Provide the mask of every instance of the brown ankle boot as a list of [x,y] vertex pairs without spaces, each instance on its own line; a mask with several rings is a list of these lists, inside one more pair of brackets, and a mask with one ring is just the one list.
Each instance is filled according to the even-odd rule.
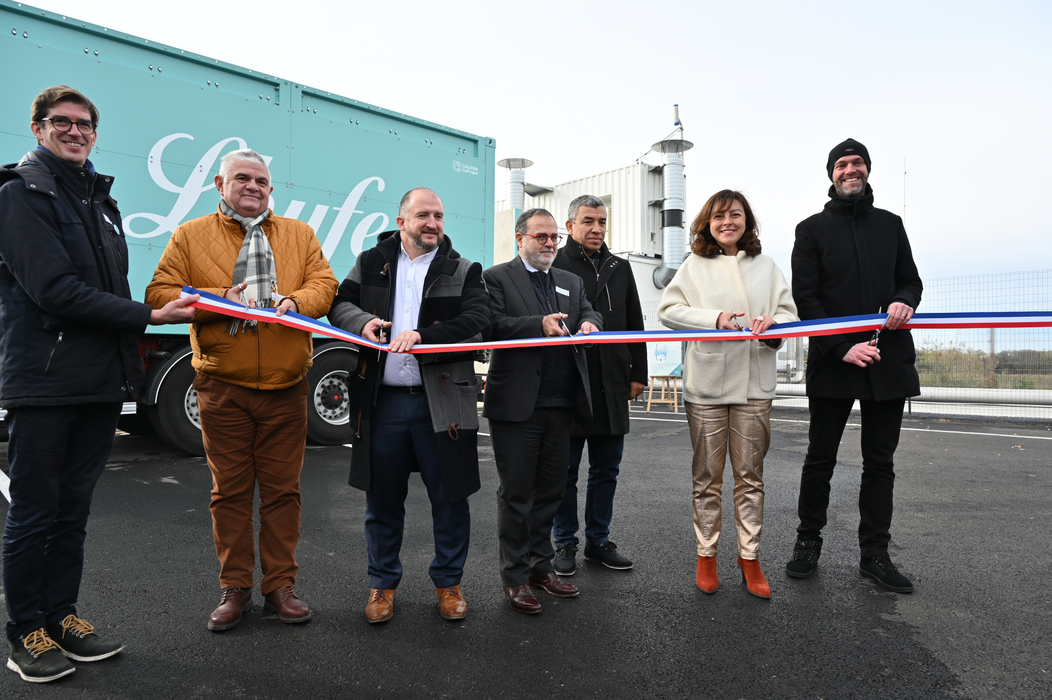
[[696,584],[699,589],[708,594],[715,593],[719,586],[716,565],[716,556],[708,557],[698,556],[696,572]]
[[757,560],[748,560],[738,557],[737,561],[738,565],[742,572],[744,582],[746,583],[748,592],[753,595],[765,599],[770,599],[771,595],[770,587]]

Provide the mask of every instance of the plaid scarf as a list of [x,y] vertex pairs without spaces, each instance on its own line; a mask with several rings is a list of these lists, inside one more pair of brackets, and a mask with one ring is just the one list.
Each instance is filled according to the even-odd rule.
[[[261,224],[269,218],[270,213],[269,209],[254,219],[244,217],[235,212],[225,201],[221,199],[220,206],[221,213],[241,223],[245,231],[244,241],[237,258],[232,277],[232,285],[248,282],[247,286],[241,293],[241,300],[247,307],[250,299],[255,299],[257,308],[268,308],[274,306],[278,295],[275,265],[272,250]],[[243,333],[250,327],[256,332],[257,321],[234,319],[229,326],[230,335],[236,335],[239,323]]]

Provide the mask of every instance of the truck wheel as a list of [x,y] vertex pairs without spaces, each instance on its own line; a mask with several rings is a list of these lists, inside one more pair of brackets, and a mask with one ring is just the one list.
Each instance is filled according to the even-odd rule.
[[324,352],[315,357],[313,365],[308,371],[307,375],[310,391],[308,398],[308,437],[314,443],[322,445],[335,445],[346,444],[351,441],[351,431],[349,427],[348,380],[350,372],[357,364],[357,353],[350,349],[341,348]]
[[158,434],[174,446],[192,454],[201,456],[205,454],[199,416],[196,391],[193,387],[193,381],[196,373],[191,364],[189,355],[170,371],[159,388],[156,404],[149,407],[150,419]]
[[149,416],[148,407],[141,405],[137,405],[136,413],[132,414],[124,414],[119,417],[118,422],[118,429],[131,435],[140,436],[150,436],[158,434]]

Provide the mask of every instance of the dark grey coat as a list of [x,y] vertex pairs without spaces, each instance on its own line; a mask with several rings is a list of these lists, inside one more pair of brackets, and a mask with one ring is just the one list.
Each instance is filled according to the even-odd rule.
[[[444,494],[447,504],[463,499],[480,488],[477,451],[478,416],[477,403],[479,388],[471,352],[416,354],[442,461]],[[489,325],[489,308],[480,265],[464,259],[453,249],[449,238],[445,237],[426,275],[417,331],[423,345],[481,341]],[[390,287],[396,276],[400,238],[398,230],[380,233],[376,247],[362,253],[340,288],[327,319],[334,325],[357,335],[372,318],[392,319],[394,296]],[[372,470],[383,465],[372,465],[369,441],[372,411],[388,353],[383,353],[378,360],[376,351],[362,350],[356,371],[351,376],[349,394],[353,434],[350,485],[365,490],[370,490]]]

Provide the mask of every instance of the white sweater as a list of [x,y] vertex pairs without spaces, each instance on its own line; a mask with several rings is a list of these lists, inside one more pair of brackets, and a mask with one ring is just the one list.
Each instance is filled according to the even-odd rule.
[[[692,255],[684,262],[663,294],[658,314],[663,325],[676,330],[715,329],[720,312],[747,312],[739,321],[744,328],[748,328],[749,320],[762,314],[773,318],[776,324],[799,320],[789,286],[772,258],[765,255],[749,256],[740,250],[735,257],[723,255],[710,258]],[[688,346],[684,369],[684,400],[699,404],[744,404],[749,399],[772,399],[775,393],[777,379],[776,350],[755,340],[729,340],[725,341],[691,341]]]

